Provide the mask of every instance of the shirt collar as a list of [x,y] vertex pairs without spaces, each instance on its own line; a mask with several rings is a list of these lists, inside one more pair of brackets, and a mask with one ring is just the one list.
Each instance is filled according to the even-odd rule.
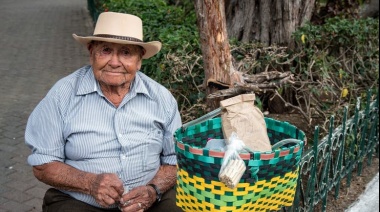
[[[84,95],[89,94],[94,92],[98,92],[101,96],[103,94],[102,93],[100,89],[99,84],[95,78],[92,67],[90,66],[84,74],[80,84],[78,86],[77,95]],[[132,93],[136,93],[136,94],[140,93],[150,98],[152,98],[147,88],[145,83],[144,82],[144,78],[140,72],[138,71],[136,74],[134,81],[132,84],[130,91]]]
[[85,95],[97,91],[97,82],[95,79],[92,68],[91,66],[87,66],[85,71],[81,80],[77,80],[79,81],[77,92],[77,95]]
[[151,98],[152,100],[152,96],[149,92],[150,88],[149,90],[146,86],[147,82],[147,80],[143,80],[147,77],[144,78],[144,75],[139,71],[138,71],[135,76],[135,78],[134,82],[132,86],[132,90],[136,92],[136,93],[140,93],[146,95],[144,96]]

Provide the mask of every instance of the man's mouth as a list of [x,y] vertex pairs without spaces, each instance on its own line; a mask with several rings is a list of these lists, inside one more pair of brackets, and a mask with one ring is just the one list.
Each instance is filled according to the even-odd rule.
[[122,72],[108,71],[103,71],[106,73],[111,75],[115,75],[126,74],[126,72]]

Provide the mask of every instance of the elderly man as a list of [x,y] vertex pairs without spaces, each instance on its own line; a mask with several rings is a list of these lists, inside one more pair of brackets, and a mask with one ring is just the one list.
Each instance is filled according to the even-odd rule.
[[85,45],[89,51],[91,65],[83,67],[57,82],[29,116],[25,136],[26,144],[33,150],[27,161],[33,168],[34,175],[41,181],[53,187],[45,193],[43,211],[161,211],[181,211],[175,204],[175,191],[172,189],[176,182],[176,158],[173,137],[174,132],[182,125],[176,100],[167,89],[139,71],[142,64],[142,59],[149,59],[161,50],[161,42],[143,42],[143,29],[141,19],[135,16],[121,13],[106,12],[99,15],[93,35],[83,37],[72,34],[75,40]]

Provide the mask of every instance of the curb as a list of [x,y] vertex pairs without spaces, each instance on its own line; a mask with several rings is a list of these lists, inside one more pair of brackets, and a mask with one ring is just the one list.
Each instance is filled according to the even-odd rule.
[[377,173],[377,174],[366,186],[366,188],[364,192],[359,196],[358,200],[353,203],[345,212],[359,212],[363,211],[374,212],[379,212],[379,173]]

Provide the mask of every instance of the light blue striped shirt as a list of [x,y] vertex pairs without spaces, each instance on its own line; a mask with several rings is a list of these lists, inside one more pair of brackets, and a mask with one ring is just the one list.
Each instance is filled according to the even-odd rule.
[[[123,180],[132,188],[147,184],[156,174],[160,164],[176,165],[175,144],[173,138],[174,131],[182,125],[176,100],[168,90],[142,73],[138,72],[129,92],[124,98],[118,108],[109,102],[102,93],[90,66],[85,66],[57,82],[29,116],[25,134],[26,144],[32,149],[32,153],[28,158],[28,163],[32,166],[39,165],[55,161],[60,161],[81,170],[94,173],[121,173]],[[76,192],[63,191],[77,199],[98,207],[101,207],[92,196]]]

